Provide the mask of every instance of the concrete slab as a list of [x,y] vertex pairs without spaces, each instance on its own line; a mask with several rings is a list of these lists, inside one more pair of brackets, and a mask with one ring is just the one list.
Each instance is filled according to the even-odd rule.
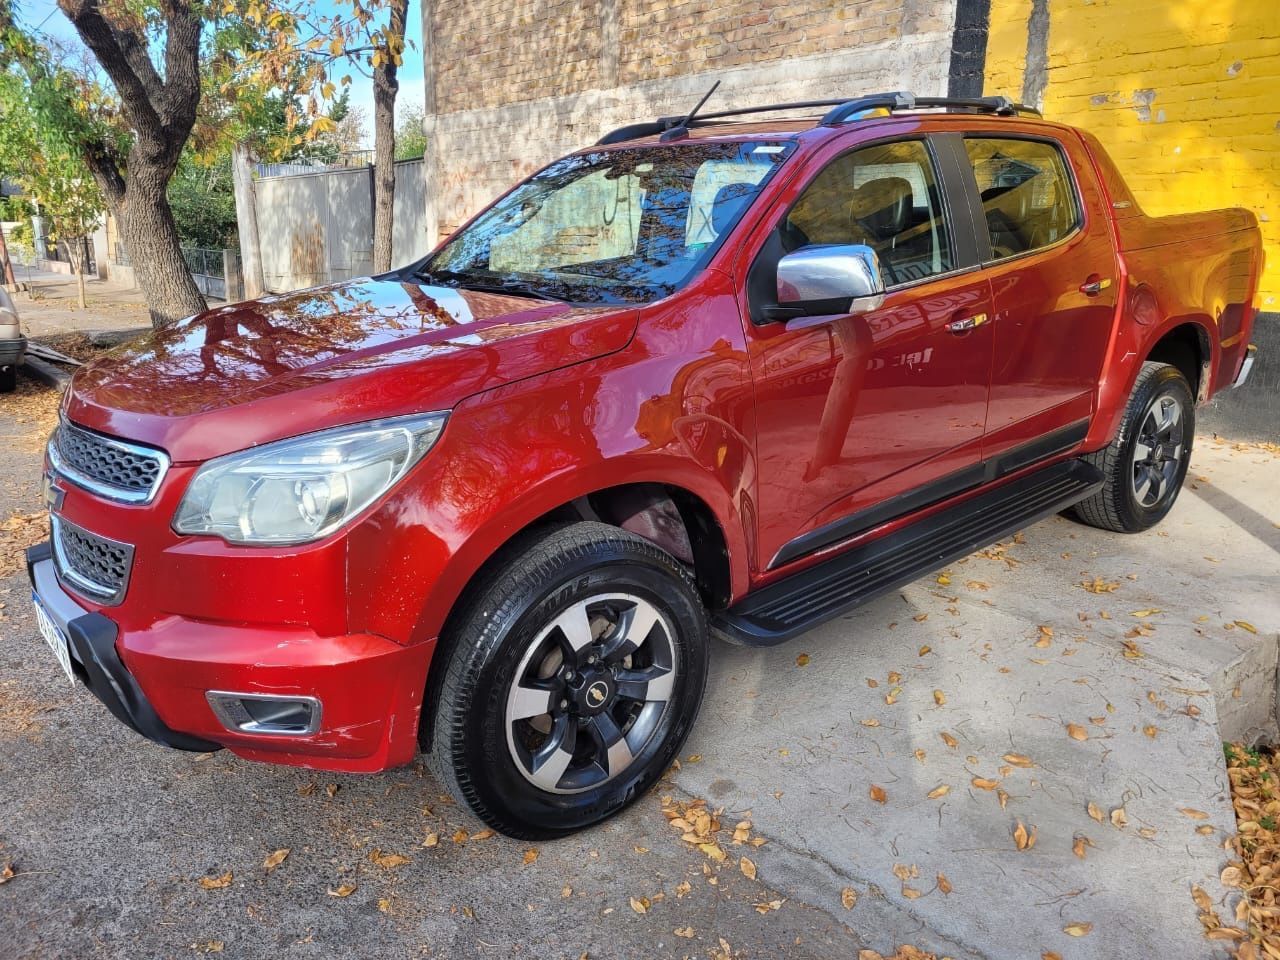
[[[1128,538],[1055,519],[1028,529],[1021,537],[952,566],[943,580],[928,578],[777,649],[718,648],[710,698],[688,749],[701,760],[684,764],[676,779],[681,789],[738,813],[750,809],[757,830],[773,840],[754,856],[765,881],[844,920],[863,944],[885,952],[902,941],[956,956],[1017,960],[1050,951],[1073,958],[1209,957],[1223,953],[1202,938],[1189,888],[1201,884],[1231,915],[1227,892],[1215,880],[1227,857],[1221,845],[1235,831],[1219,733],[1275,735],[1275,655],[1280,624],[1275,456],[1257,448],[1237,449],[1205,439],[1196,454],[1192,485],[1162,528]],[[1019,823],[1037,830],[1035,847],[1019,852],[1013,835]],[[839,904],[844,885],[861,895],[851,912]],[[1075,924],[1090,925],[1082,937],[1065,932]],[[1115,809],[1124,809],[1123,827],[1110,821]],[[939,890],[941,872],[953,891]]]

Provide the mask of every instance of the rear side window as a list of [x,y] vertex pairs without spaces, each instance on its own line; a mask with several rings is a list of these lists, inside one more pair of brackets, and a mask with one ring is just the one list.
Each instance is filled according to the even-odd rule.
[[989,138],[970,138],[965,141],[967,154],[975,175],[994,258],[999,260],[1049,246],[1068,236],[1080,226],[1080,216],[1074,183],[1058,146],[1042,141]]
[[792,208],[783,224],[783,243],[788,252],[813,244],[861,244],[871,246],[878,256],[886,287],[918,281],[954,268],[948,229],[930,155],[923,141],[913,140],[873,145],[839,157],[817,175]]

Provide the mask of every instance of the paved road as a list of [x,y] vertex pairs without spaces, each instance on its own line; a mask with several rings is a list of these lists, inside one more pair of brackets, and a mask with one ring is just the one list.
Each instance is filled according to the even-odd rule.
[[[718,646],[709,698],[681,769],[668,784],[604,827],[567,841],[530,846],[497,837],[455,844],[453,832],[478,830],[418,765],[375,777],[328,777],[234,759],[165,752],[121,728],[84,691],[72,692],[37,637],[20,576],[0,582],[0,863],[13,862],[18,876],[0,886],[0,953],[7,957],[183,957],[218,948],[228,957],[709,957],[727,940],[734,957],[847,957],[905,942],[965,958],[1094,957],[1208,956],[1188,890],[1202,883],[1230,914],[1226,892],[1214,885],[1231,825],[1217,723],[1263,731],[1274,722],[1274,680],[1280,611],[1277,595],[1276,459],[1265,452],[1203,441],[1192,472],[1198,479],[1162,530],[1134,538],[1112,537],[1056,519],[950,569],[946,584],[931,577],[783,647],[765,651]],[[724,806],[729,863],[719,866],[677,838],[661,812],[663,796]],[[0,464],[6,506],[34,503],[36,451],[6,442]],[[727,836],[741,817],[769,841],[757,850],[729,846]],[[1019,821],[1038,835],[1034,846],[1020,853],[1012,836]],[[758,882],[741,875],[734,861],[746,851],[759,866]],[[375,851],[409,857],[400,867],[378,866]],[[262,861],[281,847],[292,852],[270,873]],[[230,871],[228,886],[206,890],[198,882]],[[859,897],[848,911],[839,900],[846,886]],[[1067,723],[1083,726],[1088,739],[1072,739]],[[1087,804],[1096,803],[1107,822],[1090,819]],[[651,904],[642,915],[629,902],[644,896]]]

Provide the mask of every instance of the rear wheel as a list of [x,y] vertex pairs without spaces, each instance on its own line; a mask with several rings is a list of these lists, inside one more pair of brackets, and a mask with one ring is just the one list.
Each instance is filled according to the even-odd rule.
[[512,836],[534,839],[567,834],[612,816],[654,783],[674,759],[696,717],[706,680],[707,628],[701,602],[687,572],[675,559],[646,540],[605,524],[579,523],[554,529],[517,544],[488,572],[447,632],[440,654],[450,658],[436,696],[429,763],[439,779],[486,823]]
[[5,393],[12,392],[16,389],[17,367],[15,366],[0,368],[0,393]]
[[1115,439],[1109,446],[1085,458],[1101,469],[1106,483],[1100,492],[1073,507],[1071,513],[1085,524],[1119,532],[1139,532],[1157,524],[1169,511],[1176,500],[1188,468],[1193,443],[1195,412],[1191,389],[1182,372],[1170,365],[1147,361],[1143,364]]

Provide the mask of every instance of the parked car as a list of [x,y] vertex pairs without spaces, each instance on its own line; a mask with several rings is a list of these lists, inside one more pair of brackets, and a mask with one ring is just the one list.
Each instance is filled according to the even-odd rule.
[[16,387],[17,368],[24,362],[27,341],[22,332],[17,311],[10,296],[4,288],[0,286],[0,393],[12,392]]
[[334,771],[374,772],[410,762],[421,747],[441,781],[485,823],[518,838],[559,836],[608,818],[653,785],[677,755],[704,697],[712,632],[742,644],[776,644],[1060,510],[1102,529],[1135,534],[1159,522],[1175,503],[1192,451],[1197,403],[1248,377],[1261,252],[1255,216],[1241,209],[1154,219],[1145,216],[1096,138],[999,99],[923,99],[901,94],[636,123],[542,169],[495,202],[424,259],[396,272],[213,309],[120,349],[76,372],[46,458],[52,540],[27,553],[39,624],[69,677],[86,685],[121,720],[159,744]]

